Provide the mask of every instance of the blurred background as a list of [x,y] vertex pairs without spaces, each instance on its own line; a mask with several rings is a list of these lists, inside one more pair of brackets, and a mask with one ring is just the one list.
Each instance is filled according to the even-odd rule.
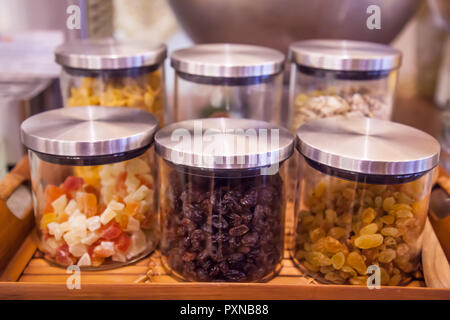
[[[195,43],[232,42],[259,44],[279,49],[286,53],[290,43],[297,40],[319,38],[330,38],[363,40],[389,44],[402,51],[403,55],[393,120],[405,123],[426,131],[440,139],[445,150],[450,150],[450,116],[445,111],[450,108],[449,96],[450,88],[450,0],[444,0],[278,0],[227,0],[13,0],[0,0],[0,108],[0,177],[24,155],[19,138],[19,126],[22,120],[32,114],[61,105],[58,86],[59,67],[53,61],[53,50],[58,44],[71,39],[109,37],[161,41],[168,45],[169,52]],[[367,7],[374,4],[381,8],[381,30],[366,29]],[[66,25],[70,4],[77,4],[81,10],[81,29],[69,30]],[[173,89],[173,72],[167,64],[167,84],[169,108]],[[448,155],[443,151],[443,159],[448,161]]]

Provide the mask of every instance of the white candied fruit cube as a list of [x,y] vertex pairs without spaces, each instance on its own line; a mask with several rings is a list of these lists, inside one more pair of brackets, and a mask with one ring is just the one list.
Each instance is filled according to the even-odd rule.
[[101,223],[104,225],[105,225],[110,222],[110,221],[116,217],[117,213],[108,206],[106,210],[101,214],[100,219]]
[[63,236],[63,232],[59,223],[55,222],[52,222],[48,224],[47,223],[48,233],[55,237],[55,240],[61,240],[62,234]]
[[78,243],[78,244],[70,246],[69,247],[69,252],[75,257],[80,257],[83,255],[87,252],[87,249],[85,245],[81,243]]
[[150,168],[146,161],[143,161],[145,160],[138,158],[137,158],[130,160],[127,164],[127,171],[132,174],[146,174],[150,172]]
[[136,219],[135,218],[130,216],[128,220],[128,222],[126,230],[128,232],[136,232],[140,230],[140,221]]
[[133,202],[138,202],[144,200],[147,196],[149,194],[150,190],[147,186],[143,185],[140,188],[133,193],[129,195],[124,199],[126,203]]
[[64,194],[57,199],[52,202],[52,206],[54,210],[55,213],[59,214],[64,213],[64,209],[66,208],[68,200],[67,201],[67,196]]
[[75,233],[72,231],[65,233],[63,237],[66,242],[69,246],[73,246],[81,242],[82,237],[81,237],[76,233]]
[[139,229],[139,231],[132,233],[131,240],[131,245],[126,255],[128,259],[130,259],[138,255],[144,251],[147,247],[147,242],[146,237],[143,231]]
[[81,243],[88,245],[92,245],[95,242],[100,238],[100,234],[99,236],[96,232],[89,232],[86,237],[82,238]]
[[75,213],[69,218],[68,223],[70,228],[70,232],[74,233],[75,234],[81,238],[85,237],[87,232],[87,220],[85,216],[83,214],[79,213]]
[[91,259],[89,254],[88,253],[84,253],[78,261],[77,266],[91,266]]
[[113,210],[116,211],[120,211],[124,209],[125,207],[125,205],[121,203],[114,200],[113,199],[110,203],[109,201],[108,207]]
[[69,216],[71,215],[77,210],[79,209],[76,201],[72,199],[69,202],[65,208],[65,214],[66,212]]
[[138,188],[140,184],[140,180],[133,174],[128,174],[126,180],[125,179],[125,184],[127,188],[127,192],[130,193],[131,193],[135,192]]
[[56,255],[57,248],[62,244],[54,238],[51,238],[51,237],[44,240],[42,242],[42,250],[49,253],[49,254],[53,256]]
[[125,162],[118,162],[108,166],[111,168],[112,174],[115,177],[119,176],[120,173],[124,171],[125,171]]
[[86,221],[87,228],[91,231],[93,231],[98,230],[101,226],[100,217],[98,216],[95,216],[88,218]]
[[112,261],[119,262],[123,263],[127,261],[126,256],[122,253],[118,251],[116,251],[114,255],[110,258],[112,258]]
[[115,245],[114,242],[110,241],[102,241],[100,244],[103,248],[109,251],[111,251],[115,250],[114,245]]
[[62,233],[64,233],[70,230],[70,226],[68,222],[67,221],[62,223],[59,226],[60,229]]

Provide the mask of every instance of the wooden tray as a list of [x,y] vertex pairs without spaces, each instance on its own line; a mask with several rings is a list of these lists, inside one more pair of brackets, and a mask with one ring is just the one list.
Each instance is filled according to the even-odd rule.
[[6,200],[13,191],[29,178],[28,162],[25,158],[0,184],[0,264],[0,299],[187,299],[228,299],[232,300],[275,299],[450,299],[450,289],[425,288],[422,281],[414,281],[409,287],[386,287],[371,290],[366,287],[329,285],[319,285],[296,269],[286,252],[282,270],[279,275],[267,283],[236,284],[232,283],[188,283],[178,282],[162,269],[158,252],[132,265],[116,269],[104,271],[82,272],[80,276],[80,289],[68,289],[67,281],[72,279],[65,269],[53,266],[40,257],[33,240],[32,223],[32,207],[27,208],[27,214],[20,220],[6,207]]

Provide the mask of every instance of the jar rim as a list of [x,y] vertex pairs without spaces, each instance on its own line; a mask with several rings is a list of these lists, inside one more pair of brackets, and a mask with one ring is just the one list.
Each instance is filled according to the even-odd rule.
[[378,71],[393,70],[399,68],[401,64],[402,56],[401,52],[387,45],[376,43],[362,41],[327,39],[317,39],[313,40],[305,40],[292,43],[289,48],[289,60],[299,65],[320,69],[340,71]]
[[164,61],[167,55],[167,48],[165,44],[146,41],[128,40],[120,40],[112,38],[104,38],[100,39],[84,39],[67,42],[59,46],[55,50],[55,61],[62,66],[79,69],[96,70],[100,70],[107,69],[111,70],[118,69],[124,69],[149,66],[156,65]]
[[299,128],[297,132],[297,150],[305,157],[326,166],[351,172],[372,175],[406,175],[429,171],[439,164],[440,145],[437,140],[430,135],[417,129],[401,124],[372,118],[336,116],[328,118],[310,121]]
[[217,43],[215,44],[202,44],[174,51],[170,56],[171,66],[178,72],[199,76],[223,78],[241,78],[265,76],[279,73],[283,70],[285,57],[280,51],[270,48],[252,45],[225,43]]
[[149,147],[153,144],[155,133],[158,127],[158,120],[149,113],[141,110],[123,107],[86,106],[84,107],[73,107],[56,109],[34,115],[23,122],[21,126],[21,133],[22,143],[29,149],[39,153],[61,157],[75,158],[90,157],[101,157],[130,152]]

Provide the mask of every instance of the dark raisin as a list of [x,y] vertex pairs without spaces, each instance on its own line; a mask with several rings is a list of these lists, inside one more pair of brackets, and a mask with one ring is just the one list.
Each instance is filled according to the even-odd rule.
[[215,216],[212,216],[212,224],[215,228],[220,229],[227,229],[228,227],[228,223],[225,219],[224,217],[221,217],[217,215],[213,215]]
[[238,270],[234,270],[230,269],[225,275],[226,279],[230,281],[236,281],[234,282],[242,281],[246,278],[246,274]]
[[249,247],[253,247],[254,246],[258,243],[259,237],[258,233],[254,232],[250,233],[247,233],[242,239],[242,244]]
[[237,236],[241,236],[245,234],[249,231],[249,229],[246,225],[242,224],[242,225],[235,227],[231,228],[229,231],[230,236],[236,237]]
[[251,189],[240,201],[241,205],[245,207],[252,207],[256,206],[258,197],[258,193],[255,189]]

